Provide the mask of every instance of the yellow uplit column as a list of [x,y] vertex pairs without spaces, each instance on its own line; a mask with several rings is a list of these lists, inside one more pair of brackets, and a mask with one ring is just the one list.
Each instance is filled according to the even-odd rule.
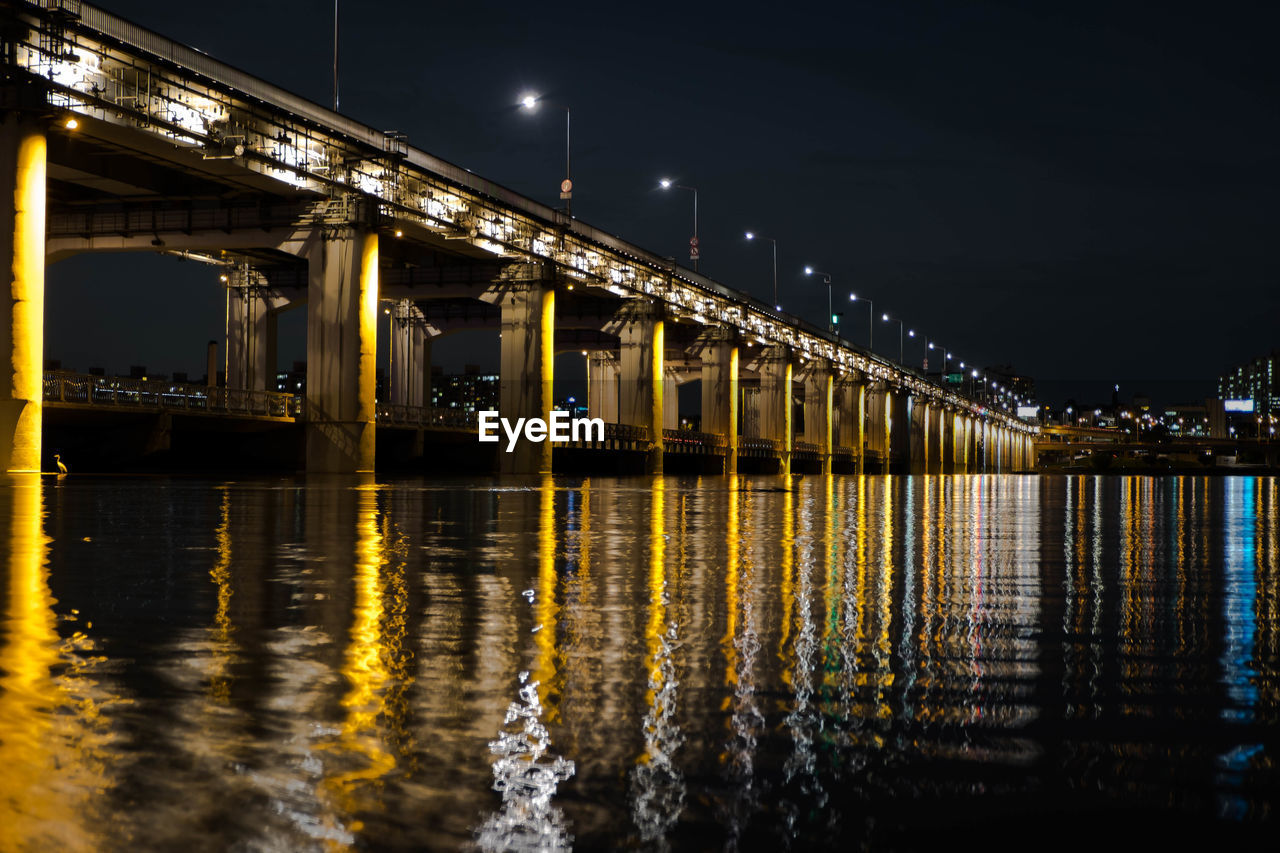
[[375,449],[375,374],[378,291],[378,234],[351,228],[317,242],[309,257],[306,413],[306,467],[309,472],[342,473],[373,472]]
[[[513,285],[502,297],[501,314],[499,413],[514,424],[520,418],[548,418],[553,404],[554,369],[555,291],[549,284],[537,280]],[[520,438],[511,453],[505,452],[505,444],[499,452],[499,467],[504,474],[549,474],[552,470],[552,445],[551,441],[533,442]]]
[[820,473],[826,474],[831,472],[832,441],[833,377],[830,367],[826,363],[815,360],[809,367],[804,379],[805,393],[805,417],[804,428],[806,441],[817,446],[819,458]]
[[9,202],[0,206],[0,264],[8,270],[8,298],[0,300],[0,353],[4,366],[0,370],[0,470],[15,472],[39,472],[41,465],[42,393],[46,185],[46,139],[43,127],[11,113],[0,124],[0,195]]
[[663,469],[664,430],[664,364],[665,330],[660,306],[652,304],[630,304],[619,313],[620,369],[619,419],[622,423],[645,428],[650,436],[646,462],[646,473],[661,474]]

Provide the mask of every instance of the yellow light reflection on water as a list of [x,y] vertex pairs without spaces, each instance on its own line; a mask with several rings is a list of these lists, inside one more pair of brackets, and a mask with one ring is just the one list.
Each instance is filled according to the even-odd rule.
[[355,816],[362,812],[378,810],[380,782],[395,768],[395,759],[389,751],[385,735],[386,691],[390,677],[388,662],[391,657],[388,646],[393,640],[384,624],[384,593],[381,572],[386,557],[384,536],[378,521],[377,486],[368,483],[358,488],[356,494],[354,589],[353,619],[342,671],[349,688],[340,703],[346,714],[336,741],[326,747],[336,755],[332,773],[324,779],[323,787],[339,809],[352,817],[347,829],[357,832],[363,827]]
[[782,523],[780,541],[780,596],[782,608],[782,614],[777,655],[783,665],[782,682],[789,687],[793,684],[793,662],[788,650],[792,620],[794,596],[794,569],[795,523],[794,493],[790,482],[784,480],[784,491],[782,495]]
[[555,497],[556,491],[553,478],[549,474],[542,477],[540,486],[537,542],[538,568],[534,616],[535,624],[535,659],[531,679],[539,684],[538,693],[544,708],[544,721],[556,723],[559,719],[559,697],[556,637],[557,638],[559,607],[556,596],[557,590],[556,557],[557,545]]
[[740,527],[739,514],[740,484],[737,474],[731,474],[726,478],[727,497],[726,565],[725,570],[726,608],[726,628],[721,644],[725,659],[725,684],[732,688],[736,682],[737,672],[736,647],[734,641],[736,637],[739,606],[739,555]]
[[60,635],[47,573],[47,539],[42,528],[44,509],[40,474],[15,474],[0,485],[11,500],[3,542],[7,553],[7,584],[3,631],[4,643],[0,648],[0,850],[97,850],[101,845],[96,802],[109,786],[104,757],[108,737],[95,684],[81,673],[90,645],[87,637],[79,632],[66,644]]
[[232,557],[230,526],[230,490],[223,486],[218,526],[215,533],[217,558],[209,576],[217,589],[216,606],[212,636],[214,651],[210,675],[209,694],[214,701],[225,704],[230,699],[230,679],[228,673],[230,645],[234,629],[230,616],[230,606],[233,593],[230,570]]
[[649,590],[649,617],[645,630],[649,679],[649,687],[646,696],[647,703],[652,705],[655,693],[662,685],[662,675],[659,665],[662,637],[666,629],[666,609],[667,605],[665,565],[665,479],[660,475],[651,479],[650,528],[650,563],[648,576]]

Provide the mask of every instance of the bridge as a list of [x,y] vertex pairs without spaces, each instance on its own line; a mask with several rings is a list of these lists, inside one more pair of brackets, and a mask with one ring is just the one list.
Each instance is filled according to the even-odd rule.
[[[284,310],[306,310],[307,396],[295,415],[304,421],[307,471],[372,471],[376,429],[392,427],[429,403],[430,353],[435,338],[465,329],[491,329],[500,353],[500,412],[505,418],[546,417],[554,398],[556,352],[581,351],[587,360],[589,414],[613,425],[609,438],[641,455],[645,471],[661,472],[665,455],[712,450],[724,472],[737,472],[740,459],[786,474],[798,463],[816,470],[952,472],[1033,470],[1035,428],[711,279],[411,147],[402,133],[372,129],[83,2],[5,0],[0,45],[4,65],[0,104],[0,264],[11,271],[11,299],[0,305],[0,351],[9,367],[0,372],[0,462],[9,471],[41,469],[44,266],[81,252],[165,252],[205,261],[228,296],[226,392],[267,393],[274,376],[277,320]],[[390,398],[380,419],[374,384],[378,310],[385,304],[392,315]],[[551,471],[552,445],[522,442],[512,454],[498,454],[505,472]],[[677,430],[677,387],[701,382],[701,436]]]

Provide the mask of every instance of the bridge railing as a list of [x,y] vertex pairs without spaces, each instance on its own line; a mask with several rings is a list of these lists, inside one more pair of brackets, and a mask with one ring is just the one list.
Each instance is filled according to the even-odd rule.
[[239,390],[195,385],[88,375],[51,371],[43,375],[43,397],[45,402],[66,403],[100,407],[244,415],[278,418],[297,418],[301,411],[301,399],[294,395],[280,392]]
[[722,452],[727,443],[726,438],[722,435],[675,429],[663,429],[664,450],[668,452]]
[[783,450],[783,441],[753,436],[740,436],[738,442],[739,454],[755,456],[776,454]]
[[397,426],[442,429],[465,429],[474,430],[478,423],[478,412],[452,408],[423,407],[379,403],[376,410],[378,423]]

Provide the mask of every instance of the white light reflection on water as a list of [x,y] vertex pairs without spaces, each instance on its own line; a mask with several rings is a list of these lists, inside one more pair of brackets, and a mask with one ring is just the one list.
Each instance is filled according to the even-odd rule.
[[571,778],[575,771],[574,763],[560,756],[544,761],[551,739],[541,720],[543,708],[538,695],[538,682],[527,681],[529,673],[522,672],[518,700],[509,705],[499,737],[490,743],[490,750],[497,758],[493,765],[493,788],[502,795],[503,806],[484,821],[477,834],[477,844],[483,851],[566,851],[572,849],[572,840],[562,811],[551,802],[559,784]]
[[[548,756],[551,739],[543,719],[545,710],[539,695],[540,680],[522,670],[517,700],[509,704],[497,739],[489,742],[489,751],[498,758],[492,765],[493,787],[502,796],[502,807],[488,817],[476,832],[476,844],[485,851],[566,851],[572,849],[573,838],[562,810],[551,803],[560,783],[574,776],[575,764],[562,756]],[[533,611],[537,674],[549,681],[555,677],[558,658],[555,647],[557,608],[555,600],[557,545],[554,484],[548,476],[539,492],[537,555],[539,589],[525,589],[521,594]]]
[[665,485],[661,478],[655,478],[650,513],[649,620],[645,631],[651,662],[648,681],[649,703],[643,720],[644,750],[630,776],[632,820],[639,832],[641,841],[662,850],[667,849],[666,835],[679,819],[683,807],[686,790],[684,778],[675,761],[675,754],[685,739],[676,721],[679,683],[672,654],[680,645],[676,621],[669,618],[669,600],[665,558],[667,535],[665,531]]

